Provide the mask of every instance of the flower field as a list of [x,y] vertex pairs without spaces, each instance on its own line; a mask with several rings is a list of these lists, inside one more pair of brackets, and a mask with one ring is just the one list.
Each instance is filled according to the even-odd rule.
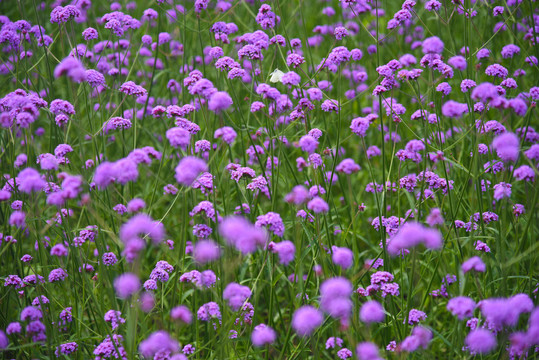
[[539,356],[539,170],[539,62],[539,8],[534,0],[134,0],[54,0],[0,1],[0,298],[0,357],[7,359],[281,359],[531,359]]

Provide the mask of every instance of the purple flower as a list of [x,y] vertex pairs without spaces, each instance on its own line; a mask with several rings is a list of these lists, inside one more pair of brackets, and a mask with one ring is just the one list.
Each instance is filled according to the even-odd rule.
[[146,358],[150,358],[159,357],[159,354],[170,354],[178,352],[180,349],[178,342],[174,339],[165,331],[156,331],[151,334],[144,340],[140,343],[139,348],[140,353]]
[[349,249],[345,247],[342,247],[332,246],[332,259],[335,264],[343,268],[343,269],[347,269],[350,268],[353,264],[353,252]]
[[394,256],[400,253],[404,249],[416,246],[423,243],[428,249],[439,249],[442,245],[443,239],[441,233],[435,229],[430,229],[418,223],[405,223],[395,236],[389,242],[387,249],[390,254]]
[[526,181],[534,181],[535,175],[535,173],[533,169],[527,165],[522,165],[514,171],[514,175],[517,180]]
[[494,195],[493,196],[495,200],[500,200],[503,198],[510,198],[512,191],[511,192],[512,185],[504,182],[501,182],[493,186],[494,191]]
[[378,322],[383,322],[385,318],[384,310],[381,304],[374,300],[372,300],[363,304],[360,310],[359,316],[361,321],[368,324]]
[[334,33],[333,33],[336,39],[337,40],[341,40],[349,34],[347,29],[345,27],[339,26],[335,28]]
[[163,240],[165,231],[162,223],[154,220],[145,214],[137,214],[131,218],[121,226],[119,237],[126,245],[130,242],[147,236],[152,239],[154,243],[158,243]]
[[324,213],[329,211],[329,206],[326,201],[321,198],[317,196],[308,202],[307,207],[308,209],[313,211],[315,213]]
[[285,227],[280,215],[280,214],[273,212],[268,212],[267,214],[258,216],[255,225],[257,227],[265,227],[276,235],[281,237],[284,235]]
[[254,346],[259,347],[269,344],[273,343],[276,338],[276,334],[274,330],[270,327],[264,324],[260,324],[255,326],[251,335],[251,339]]
[[177,320],[179,320],[189,325],[192,321],[192,314],[190,310],[186,306],[182,305],[172,308],[171,313],[171,318]]
[[462,263],[461,268],[464,273],[466,273],[472,270],[479,272],[485,272],[486,270],[486,266],[482,260],[477,256],[475,256],[471,258]]
[[374,343],[370,342],[362,342],[357,345],[356,350],[357,356],[359,360],[382,360],[382,357],[380,357],[378,348]]
[[416,309],[412,309],[409,311],[408,318],[408,322],[410,325],[414,325],[419,323],[421,321],[426,319],[427,317],[427,315],[422,311]]
[[170,143],[174,148],[180,148],[186,150],[190,143],[190,133],[183,128],[179,127],[174,127],[166,130],[166,136]]
[[214,241],[210,240],[201,240],[196,243],[193,250],[193,254],[196,261],[200,264],[205,264],[219,259],[221,251],[219,246]]
[[428,345],[432,338],[432,332],[429,330],[421,326],[417,326],[412,330],[412,334],[403,340],[403,341],[400,345],[401,350],[409,352],[414,352],[420,347],[427,349]]
[[87,41],[96,39],[98,38],[98,34],[97,30],[91,27],[87,27],[82,33],[83,38]]
[[343,348],[337,352],[337,355],[339,358],[344,360],[345,359],[351,358],[353,355],[352,351],[346,348]]
[[296,249],[294,245],[291,241],[286,240],[278,243],[270,243],[269,247],[271,246],[273,252],[278,254],[280,264],[287,265],[294,260],[295,254]]
[[134,81],[127,81],[120,86],[119,91],[128,95],[132,95],[138,98],[139,97],[147,95],[147,90],[133,82]]
[[54,71],[54,77],[58,78],[65,75],[73,81],[79,83],[86,80],[86,71],[83,64],[76,58],[69,56],[61,61],[56,67]]
[[226,287],[223,292],[223,298],[228,301],[228,305],[230,306],[233,311],[237,311],[241,308],[244,303],[252,294],[251,290],[247,286],[243,286],[237,283],[231,282]]
[[106,252],[108,253],[104,253],[102,257],[103,263],[103,264],[107,266],[111,266],[115,264],[118,261],[116,256],[115,254],[111,252]]
[[349,280],[342,277],[334,277],[323,282],[320,288],[321,297],[320,298],[320,306],[322,310],[326,312],[331,316],[335,318],[341,319],[346,321],[351,315],[353,305],[350,296],[352,292],[352,285]]
[[131,273],[125,273],[115,278],[114,282],[114,286],[117,296],[123,299],[126,299],[137,292],[141,286],[139,278],[135,274]]
[[507,162],[511,161],[515,162],[517,160],[519,152],[519,139],[514,133],[506,132],[493,139],[492,146],[496,151],[498,156],[502,160]]
[[426,39],[422,42],[422,50],[424,54],[441,54],[444,48],[444,44],[438,37],[434,36]]
[[58,268],[53,270],[49,273],[48,280],[50,283],[57,282],[65,280],[68,276],[67,272],[61,268]]
[[468,348],[471,352],[481,354],[485,354],[489,353],[495,349],[497,345],[496,338],[493,333],[488,330],[484,329],[477,329],[472,331],[466,336],[465,343]]
[[17,177],[17,182],[19,190],[25,193],[29,194],[32,192],[36,192],[40,191],[44,188],[47,183],[42,179],[38,171],[32,168],[26,168],[19,173]]
[[180,162],[175,169],[175,177],[178,183],[186,186],[190,186],[196,179],[201,173],[209,171],[206,163],[204,160],[191,156],[186,156],[180,160]]
[[211,97],[208,103],[208,108],[213,111],[217,113],[219,113],[225,110],[230,107],[233,103],[232,99],[228,93],[224,92],[215,92]]
[[10,215],[9,220],[9,224],[10,226],[14,226],[18,228],[22,228],[25,227],[26,223],[25,222],[26,218],[26,214],[22,211],[15,211]]
[[293,315],[292,322],[292,326],[294,330],[298,335],[302,337],[309,336],[322,324],[323,320],[323,316],[321,312],[315,308],[311,306],[305,305],[296,310]]
[[447,305],[447,310],[451,312],[454,315],[460,320],[464,320],[465,318],[469,318],[473,316],[473,312],[475,308],[475,302],[471,299],[464,296],[460,296],[450,299]]
[[254,226],[247,220],[239,216],[233,216],[224,219],[219,225],[219,233],[224,237],[228,244],[233,246],[244,254],[251,253],[256,251],[257,246],[265,246],[267,239],[267,235],[264,230]]

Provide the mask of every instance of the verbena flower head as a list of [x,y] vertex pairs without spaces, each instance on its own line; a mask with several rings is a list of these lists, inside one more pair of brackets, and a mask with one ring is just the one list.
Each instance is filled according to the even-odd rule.
[[323,316],[321,312],[315,308],[311,306],[306,305],[301,307],[294,312],[292,320],[292,326],[294,330],[298,335],[302,337],[309,336],[322,324],[323,320]]

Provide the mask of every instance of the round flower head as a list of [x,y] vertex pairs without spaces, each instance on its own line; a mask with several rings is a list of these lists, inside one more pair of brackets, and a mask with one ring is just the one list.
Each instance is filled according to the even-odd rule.
[[175,320],[179,320],[189,325],[192,321],[192,314],[188,307],[184,306],[185,305],[181,305],[176,307],[172,308],[171,313],[171,318]]
[[140,343],[139,348],[140,353],[146,358],[160,358],[159,354],[169,354],[177,352],[181,349],[177,341],[170,336],[167,332],[163,331],[156,331],[147,338]]
[[384,321],[385,317],[384,309],[380,303],[374,300],[371,300],[362,305],[360,312],[360,320],[368,324],[371,323]]
[[334,277],[336,278],[331,278],[323,282],[320,288],[320,306],[322,310],[328,313],[332,317],[346,320],[350,317],[353,305],[350,296],[352,293],[352,285],[348,279],[341,277]]
[[215,92],[211,97],[208,104],[208,108],[213,111],[217,113],[219,113],[225,110],[230,107],[233,103],[232,99],[228,93],[224,92]]
[[450,299],[447,305],[447,310],[450,311],[453,315],[457,316],[459,320],[462,320],[473,316],[473,312],[475,308],[475,303],[471,298],[460,296]]
[[273,244],[273,251],[277,253],[279,257],[279,262],[284,265],[287,265],[294,260],[296,248],[293,242],[286,240],[275,244]]
[[345,247],[342,247],[332,246],[332,253],[333,251],[332,259],[335,264],[343,268],[343,269],[347,269],[351,267],[353,264],[353,252],[349,249]]
[[269,344],[273,343],[276,338],[276,334],[274,330],[270,327],[264,324],[260,324],[255,327],[251,335],[251,339],[254,346],[259,347]]
[[496,338],[494,334],[488,330],[484,329],[477,329],[472,331],[466,336],[465,343],[469,350],[473,352],[473,353],[484,354],[490,353],[492,351],[496,348],[497,344]]
[[437,230],[428,228],[418,223],[405,223],[394,237],[390,241],[388,245],[388,252],[394,256],[400,253],[404,249],[414,247],[420,244],[424,244],[428,249],[439,249],[442,245],[443,240],[441,233]]
[[201,173],[209,171],[207,165],[205,161],[196,157],[188,156],[183,158],[175,169],[175,177],[178,183],[186,186],[190,186],[196,179]]
[[218,245],[214,241],[210,240],[201,240],[196,243],[193,250],[194,257],[197,263],[201,264],[205,264],[219,259],[220,255],[220,249]]
[[464,273],[468,272],[472,270],[479,272],[485,272],[486,270],[486,266],[482,260],[477,256],[475,256],[471,258],[462,263],[461,268]]
[[243,286],[239,284],[232,282],[227,285],[223,292],[223,298],[228,301],[229,305],[233,311],[238,311],[244,303],[252,294],[251,290],[247,286]]
[[301,307],[294,312],[292,320],[292,326],[294,330],[298,335],[303,337],[311,335],[323,322],[323,316],[321,312],[315,308],[311,306],[306,305]]
[[114,287],[118,296],[123,299],[126,299],[137,292],[141,286],[139,278],[135,274],[129,273],[125,273],[115,278],[114,283]]
[[498,136],[493,140],[492,145],[496,151],[501,160],[506,161],[511,161],[515,162],[517,160],[519,152],[519,141],[518,137],[513,133],[507,132]]
[[357,356],[359,360],[382,360],[382,359],[379,355],[379,351],[378,347],[374,344],[370,342],[362,342],[357,345],[356,350]]
[[438,37],[434,36],[428,38],[423,41],[422,46],[422,50],[424,54],[441,54],[444,48],[444,43]]

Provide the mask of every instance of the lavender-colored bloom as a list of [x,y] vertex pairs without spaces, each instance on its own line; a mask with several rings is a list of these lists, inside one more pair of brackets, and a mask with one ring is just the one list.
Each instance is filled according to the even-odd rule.
[[517,160],[519,152],[519,141],[518,137],[513,133],[507,132],[500,135],[495,138],[492,143],[492,147],[496,150],[498,157],[504,161],[511,161],[515,162]]
[[177,320],[179,320],[189,325],[192,321],[192,314],[188,307],[184,306],[185,305],[181,305],[176,307],[172,308],[171,313],[171,318]]
[[98,38],[98,34],[97,30],[91,27],[87,27],[82,33],[83,38],[87,41],[96,39]]
[[441,233],[437,230],[428,228],[418,223],[405,223],[395,236],[389,242],[387,249],[390,254],[394,256],[400,253],[404,249],[416,246],[423,243],[428,249],[439,249],[442,245],[443,240]]
[[54,77],[58,78],[65,75],[73,81],[79,83],[86,80],[86,71],[83,64],[76,58],[70,56],[63,59],[56,67],[54,71]]
[[9,224],[10,226],[14,226],[18,228],[22,228],[25,227],[26,223],[25,222],[26,218],[26,214],[22,211],[15,211],[10,215],[9,220]]
[[441,54],[444,48],[444,44],[438,37],[434,36],[428,38],[423,41],[422,45],[422,49],[424,54]]
[[351,267],[353,264],[353,252],[349,249],[345,247],[342,247],[332,246],[332,259],[334,263],[335,264],[343,268],[343,269],[347,269]]
[[307,207],[308,209],[313,211],[315,213],[321,213],[328,212],[329,210],[329,206],[326,201],[321,198],[317,196],[308,202]]
[[298,335],[302,337],[309,336],[322,324],[323,320],[323,316],[321,312],[315,308],[311,306],[306,305],[301,307],[294,312],[292,320],[292,326],[294,330]]
[[359,360],[382,360],[382,357],[380,357],[378,348],[374,343],[370,342],[362,342],[357,345],[356,349],[356,353]]
[[228,301],[228,305],[230,306],[233,311],[237,311],[241,308],[244,303],[252,294],[251,290],[247,286],[243,286],[239,284],[232,282],[227,285],[223,292],[223,298]]
[[265,246],[267,239],[267,235],[265,231],[255,226],[242,217],[234,216],[223,219],[219,226],[219,233],[224,237],[228,244],[232,245],[244,254],[256,251],[257,246]]
[[9,343],[9,339],[8,338],[4,332],[5,331],[0,330],[0,349],[4,349],[8,347]]
[[119,236],[122,241],[127,244],[132,241],[141,238],[142,236],[146,237],[147,236],[152,239],[154,243],[158,243],[162,241],[164,237],[164,227],[162,223],[155,221],[146,214],[137,214],[131,218],[121,226]]
[[67,272],[63,269],[62,268],[58,268],[53,270],[49,273],[48,280],[50,283],[57,282],[65,280],[68,276]]
[[473,312],[475,308],[475,302],[470,298],[464,296],[461,296],[450,299],[447,305],[447,310],[451,312],[454,315],[460,320],[464,320],[466,318],[473,317]]
[[412,330],[412,334],[403,340],[403,341],[400,345],[401,350],[409,352],[414,352],[420,347],[426,349],[432,338],[432,332],[429,330],[421,326],[417,326]]
[[472,270],[479,272],[485,272],[486,270],[486,266],[482,260],[477,256],[475,256],[471,258],[462,263],[461,268],[464,273],[468,272]]
[[260,324],[255,326],[251,335],[251,339],[254,346],[259,347],[269,344],[273,343],[276,338],[276,334],[274,330],[270,327],[264,324]]
[[111,252],[106,252],[108,253],[104,253],[102,257],[103,263],[103,264],[107,266],[111,266],[115,264],[118,261],[116,256],[115,254]]
[[493,186],[494,192],[493,196],[495,200],[500,200],[503,198],[510,198],[512,192],[511,187],[512,189],[512,185],[504,182],[501,182]]
[[352,351],[346,348],[342,348],[344,349],[340,349],[337,353],[337,355],[339,358],[344,360],[345,359],[351,358],[353,355]]
[[533,169],[527,165],[523,165],[514,170],[514,175],[517,180],[526,181],[534,181],[535,177],[535,173]]
[[497,344],[496,338],[493,333],[488,330],[484,329],[477,329],[472,331],[466,336],[465,343],[469,350],[473,352],[473,353],[484,354],[490,353],[492,351],[496,348]]
[[350,317],[352,310],[352,303],[350,299],[350,296],[352,292],[352,285],[349,280],[341,277],[327,279],[321,286],[320,291],[321,296],[320,301],[320,306],[322,310],[326,312],[331,316],[339,319],[346,320]]
[[215,92],[211,97],[208,103],[208,108],[213,111],[217,113],[219,113],[225,110],[230,107],[233,103],[232,99],[228,93],[224,92]]
[[285,227],[280,214],[273,212],[268,212],[267,214],[258,216],[255,225],[257,227],[265,227],[276,235],[281,237],[284,235]]
[[376,322],[383,322],[385,318],[384,310],[381,304],[375,300],[371,300],[362,305],[359,316],[361,321],[368,324]]
[[278,243],[270,243],[273,250],[272,251],[278,254],[280,264],[287,265],[294,260],[296,250],[295,245],[290,241],[286,240]]
[[175,169],[175,177],[178,183],[186,186],[190,186],[196,179],[201,173],[209,171],[206,162],[203,160],[192,156],[188,156],[183,158]]
[[182,127],[174,127],[166,130],[166,136],[170,143],[174,148],[180,148],[186,150],[190,143],[190,133]]
[[141,97],[147,95],[147,90],[133,82],[134,81],[127,81],[120,86],[119,91],[128,95],[131,95],[137,97]]
[[40,191],[46,186],[46,182],[42,179],[38,171],[32,168],[26,168],[19,173],[17,177],[17,183],[19,190],[25,193],[30,194],[31,192],[35,192]]
[[348,158],[343,160],[336,166],[335,170],[339,172],[342,172],[347,174],[351,174],[360,170],[362,168],[352,159]]
[[196,261],[200,264],[205,264],[219,259],[220,255],[220,247],[214,241],[210,240],[201,240],[196,243],[193,249],[193,254]]
[[114,282],[114,286],[117,296],[123,299],[126,299],[137,292],[140,288],[141,284],[139,278],[135,274],[129,273],[125,273],[115,278]]
[[152,358],[156,357],[158,358],[161,356],[158,354],[172,354],[178,352],[180,349],[178,342],[170,336],[167,332],[163,331],[156,331],[151,334],[144,340],[140,343],[139,348],[140,353],[146,358]]
[[421,321],[426,319],[427,317],[427,315],[422,311],[416,309],[412,309],[409,311],[408,318],[408,322],[410,325],[414,325],[419,323]]

